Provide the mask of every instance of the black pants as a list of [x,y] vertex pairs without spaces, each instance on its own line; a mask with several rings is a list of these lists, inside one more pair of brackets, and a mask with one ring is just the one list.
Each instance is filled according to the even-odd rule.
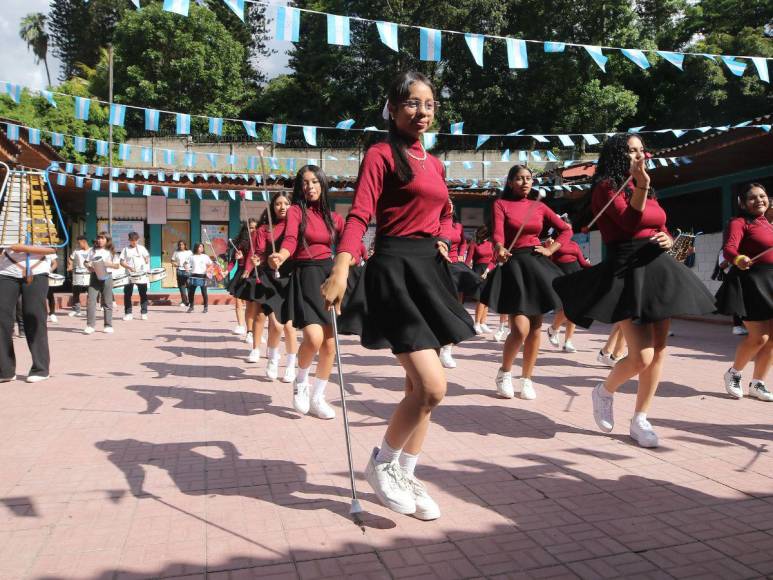
[[[189,307],[193,307],[194,303],[195,293],[197,286],[189,284],[188,289],[188,297]],[[205,308],[208,307],[208,294],[206,285],[198,286],[200,288],[203,299],[203,304]],[[191,277],[194,278],[204,278],[204,275],[200,275],[192,274]]]
[[189,304],[188,297],[188,282],[189,276],[186,271],[186,274],[181,274],[180,270],[176,270],[176,276],[177,284],[180,294],[182,303],[187,306]]
[[[133,291],[135,284],[130,282],[124,286],[124,308],[125,314],[132,314],[132,301]],[[136,284],[139,293],[140,299],[141,314],[147,314],[148,310],[148,303],[147,292],[148,284]]]
[[54,287],[49,287],[47,293],[48,311],[49,315],[55,315],[56,309],[54,290]]
[[46,299],[48,288],[48,277],[45,273],[33,277],[32,282],[27,284],[26,279],[0,276],[0,378],[10,378],[16,374],[16,359],[13,344],[13,330],[16,306],[19,296],[22,296],[22,314],[26,338],[32,359],[32,366],[28,375],[47,376],[49,373],[50,356],[48,347],[47,328]]
[[743,324],[743,320],[738,316],[737,315],[733,315],[733,325],[736,326],[744,326]]

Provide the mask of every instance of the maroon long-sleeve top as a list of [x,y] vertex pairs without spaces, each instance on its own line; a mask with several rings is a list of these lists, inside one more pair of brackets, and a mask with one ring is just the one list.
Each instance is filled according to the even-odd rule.
[[[303,240],[298,239],[299,228],[302,216],[302,208],[298,205],[292,205],[287,212],[285,232],[281,248],[287,250],[293,260],[320,260],[329,259],[332,255],[332,246],[335,240],[332,239],[319,206],[319,202],[309,203],[306,210],[307,222]],[[335,212],[331,212],[334,227],[337,235],[341,234],[344,224],[343,218]]]
[[534,201],[523,198],[518,200],[504,199],[499,199],[494,202],[492,223],[493,227],[492,238],[495,244],[501,244],[507,249],[523,223],[524,227],[512,249],[541,246],[539,235],[547,223],[558,233],[554,240],[562,245],[569,241],[571,236],[571,228],[546,205],[539,201]]
[[[614,201],[599,218],[597,222],[604,243],[613,243],[636,239],[643,239],[648,238],[660,232],[669,233],[666,227],[666,214],[655,198],[648,198],[643,212],[632,207],[629,200],[634,188],[629,184],[625,191],[616,197]],[[592,192],[592,208],[594,215],[598,214],[607,202],[613,197],[617,190],[611,181],[606,180],[596,184]]]
[[[723,249],[724,257],[731,263],[740,255],[744,255],[750,258],[754,257],[773,246],[773,225],[768,222],[763,214],[752,221],[742,217],[737,217],[730,220],[727,229]],[[761,256],[754,264],[773,264],[773,250]]]
[[493,244],[490,240],[485,240],[482,242],[478,243],[474,241],[470,244],[467,254],[467,265],[471,266],[479,264],[487,264],[489,269],[493,268],[496,263]]
[[464,234],[464,230],[463,225],[459,222],[452,223],[451,230],[451,237],[447,240],[451,242],[451,247],[449,253],[449,257],[452,262],[460,261],[460,258],[464,258],[466,251],[467,253],[468,244]]
[[557,251],[552,254],[551,258],[554,263],[569,263],[577,261],[581,267],[586,268],[591,267],[591,263],[584,256],[579,245],[575,241],[570,239],[567,243],[562,245]]
[[355,255],[353,255],[354,265],[358,265],[367,260],[368,258],[368,251],[364,243],[361,243],[359,248]]
[[[408,156],[408,161],[414,173],[414,178],[406,184],[400,183],[395,173],[394,159],[389,144],[384,142],[373,145],[367,152],[361,165],[352,206],[337,250],[355,255],[371,219],[375,215],[378,236],[387,236],[417,238],[427,238],[436,237],[448,239],[451,233],[451,214],[448,190],[445,182],[444,167],[438,159],[428,154],[426,160],[421,162]],[[408,152],[421,159],[425,153],[418,139],[408,147]]]
[[[246,264],[245,270],[248,274],[252,271],[253,267],[251,259],[253,255],[257,255],[260,260],[260,264],[266,264],[269,256],[273,250],[270,240],[271,240],[268,224],[264,224],[256,229],[253,233],[253,241],[249,250],[245,255]],[[273,225],[274,240],[278,240],[282,237],[286,224],[286,220],[282,220]]]

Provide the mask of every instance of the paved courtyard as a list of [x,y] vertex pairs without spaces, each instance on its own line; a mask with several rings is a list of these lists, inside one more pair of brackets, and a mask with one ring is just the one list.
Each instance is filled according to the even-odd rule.
[[[500,347],[490,340],[476,339],[454,349],[459,368],[448,372],[449,395],[437,411],[417,473],[441,505],[443,518],[426,524],[381,508],[361,476],[372,447],[380,442],[386,419],[401,396],[401,371],[388,351],[365,351],[350,337],[343,346],[358,484],[366,513],[358,525],[349,518],[348,479],[342,423],[298,416],[291,407],[291,386],[263,378],[265,363],[247,364],[245,345],[229,332],[234,325],[231,307],[214,305],[207,316],[167,306],[152,308],[150,321],[116,322],[116,334],[81,335],[84,320],[64,317],[50,328],[53,379],[33,386],[19,382],[0,385],[0,578],[80,579],[135,578],[477,578],[756,578],[773,576],[773,405],[751,400],[731,401],[720,383],[736,341],[727,326],[677,321],[663,384],[650,415],[663,443],[656,451],[633,447],[626,433],[634,402],[632,383],[616,399],[617,428],[609,436],[598,432],[592,419],[590,389],[606,372],[594,359],[609,327],[601,325],[576,335],[577,355],[562,356],[544,345],[536,373],[537,401],[501,400],[492,395]],[[26,346],[16,338],[20,375],[30,366]],[[330,385],[331,400],[340,409],[336,385]]]

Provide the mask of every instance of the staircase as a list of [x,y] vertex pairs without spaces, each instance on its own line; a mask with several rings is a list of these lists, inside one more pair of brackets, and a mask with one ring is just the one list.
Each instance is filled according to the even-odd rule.
[[48,192],[43,174],[18,171],[10,171],[4,191],[0,191],[0,245],[4,246],[28,243],[45,246],[53,246],[59,243],[57,228],[52,211]]

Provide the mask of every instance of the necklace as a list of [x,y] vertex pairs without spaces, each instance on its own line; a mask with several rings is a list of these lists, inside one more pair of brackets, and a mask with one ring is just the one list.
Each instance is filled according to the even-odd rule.
[[413,154],[406,148],[405,153],[410,157],[418,161],[419,161],[421,168],[424,169],[425,167],[424,163],[426,160],[428,155],[427,152],[420,143],[420,146],[423,152],[423,157],[419,157]]

